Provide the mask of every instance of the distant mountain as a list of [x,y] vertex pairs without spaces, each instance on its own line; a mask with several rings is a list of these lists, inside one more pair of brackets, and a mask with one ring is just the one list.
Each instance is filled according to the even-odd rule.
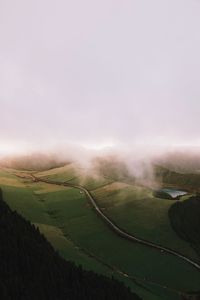
[[166,152],[167,153],[161,155],[155,159],[155,163],[173,171],[180,173],[199,173],[200,171],[200,149],[183,149],[182,151],[178,150],[180,151]]
[[53,154],[35,153],[31,154],[23,155],[19,155],[4,157],[4,158],[0,160],[0,166],[22,170],[27,170],[40,171],[54,168],[62,166],[68,163],[67,159],[62,158],[57,155]]
[[176,172],[162,166],[160,166],[156,165],[155,167],[154,165],[154,176],[156,181],[162,185],[169,186],[175,186],[181,188],[185,190],[194,191],[199,191],[200,189],[200,174],[196,174],[182,173]]

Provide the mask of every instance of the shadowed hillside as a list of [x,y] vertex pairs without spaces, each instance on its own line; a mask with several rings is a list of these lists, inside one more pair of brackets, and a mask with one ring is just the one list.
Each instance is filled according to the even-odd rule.
[[189,199],[182,202],[177,202],[170,207],[169,212],[169,216],[171,223],[172,226],[176,233],[183,239],[190,243],[193,248],[195,249],[199,256],[200,258],[200,196],[196,195],[198,196],[194,196]]
[[16,212],[11,210],[5,203],[2,198],[2,192],[0,191],[0,285],[0,299],[9,300],[62,300],[66,299],[71,300],[75,299],[86,300],[109,300],[113,299],[117,300],[139,300],[138,296],[131,293],[129,289],[117,281],[88,271],[84,271],[81,267],[76,267],[72,262],[68,262],[63,259],[56,253],[51,245],[29,221],[27,221]]

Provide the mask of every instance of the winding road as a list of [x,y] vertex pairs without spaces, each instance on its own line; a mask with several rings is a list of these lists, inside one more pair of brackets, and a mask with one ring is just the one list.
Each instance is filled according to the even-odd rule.
[[134,242],[136,242],[145,246],[153,248],[160,251],[164,254],[166,253],[177,257],[185,261],[193,266],[197,269],[200,270],[200,265],[196,262],[178,252],[173,250],[169,248],[164,247],[146,240],[142,239],[128,233],[122,229],[117,225],[108,217],[107,217],[99,207],[92,195],[86,188],[80,185],[76,185],[65,182],[61,182],[53,181],[41,178],[42,177],[37,177],[33,174],[26,174],[30,177],[28,178],[32,177],[32,180],[36,182],[41,182],[62,186],[75,188],[85,193],[85,194],[89,200],[92,206],[95,210],[96,212],[103,220],[116,234],[125,239]]

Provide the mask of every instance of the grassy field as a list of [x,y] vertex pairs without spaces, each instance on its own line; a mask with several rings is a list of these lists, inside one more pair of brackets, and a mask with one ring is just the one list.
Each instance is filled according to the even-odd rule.
[[[80,193],[78,189],[59,187],[43,183],[31,183],[30,181],[13,177],[21,186],[12,186],[10,182],[6,184],[1,179],[6,177],[4,173],[0,178],[0,185],[3,190],[5,199],[12,209],[15,209],[38,226],[56,249],[67,259],[73,260],[78,264],[82,264],[84,268],[98,272],[109,276],[113,275],[117,278],[124,281],[128,285],[145,300],[171,300],[180,299],[178,292],[198,290],[200,285],[200,273],[188,264],[173,256],[164,254],[156,250],[148,248],[144,246],[124,240],[119,237],[108,228],[92,209],[84,195]],[[130,223],[131,215],[131,210],[130,205],[137,194],[139,200],[145,192],[145,198],[155,200],[151,199],[149,190],[135,191],[135,195],[131,189],[129,197],[125,197],[130,189],[129,185],[122,183],[110,183],[109,180],[101,180],[89,178],[87,184],[98,199],[100,206],[105,208],[106,213],[109,213],[113,218],[117,218],[121,225],[125,226],[125,220],[126,216],[129,230],[133,230],[135,225]],[[156,200],[160,204],[161,208],[157,207],[155,203],[151,202],[155,207],[154,217],[149,218],[147,209],[148,205],[144,203],[140,210],[144,210],[143,219],[141,213],[140,218],[141,223],[139,226],[139,211],[138,214],[137,229],[139,234],[149,234],[151,240],[157,231],[159,241],[165,242],[160,235],[165,227],[160,227],[156,211],[165,216],[167,209],[167,202],[165,205],[165,210],[163,210],[164,202]],[[56,180],[66,181],[71,179],[75,175],[69,173],[72,166],[68,165],[67,167],[42,172],[38,175],[43,176]],[[166,289],[155,284],[159,284],[177,290],[177,292]],[[119,273],[121,272],[128,274],[129,278]],[[148,222],[151,229],[148,233],[147,226]],[[153,219],[155,219],[156,225],[153,226]],[[118,214],[122,208],[122,215]],[[118,207],[119,211],[115,212]],[[132,199],[130,195],[132,192]]]
[[68,165],[61,167],[41,172],[37,172],[37,176],[40,177],[45,177],[49,179],[56,180],[60,181],[61,182],[69,180],[77,176],[80,171],[78,170],[80,170],[76,165],[72,164],[68,164]]
[[[175,250],[193,259],[198,260],[198,256],[189,244],[178,236],[172,228],[170,222],[168,215],[168,211],[175,202],[165,199],[154,198],[151,190],[143,187],[123,184],[119,183],[115,183],[92,191],[93,196],[95,197],[100,207],[104,208],[104,213],[108,215],[111,219],[128,232],[145,239]],[[184,198],[187,199],[188,196]]]
[[63,167],[57,168],[50,170],[42,172],[37,173],[38,178],[39,177],[44,177],[50,180],[52,180],[62,182],[68,182],[76,185],[82,185],[88,189],[91,190],[95,189],[101,186],[104,186],[113,182],[113,180],[111,179],[96,175],[96,174],[91,176],[91,174],[85,170],[75,164],[72,163],[67,165]]
[[[47,184],[39,183],[32,183],[26,180],[17,178],[17,177],[9,173],[2,171],[0,178],[0,186],[3,191],[3,195],[5,200],[12,209],[16,210],[33,223],[34,223],[52,244],[56,250],[58,250],[61,255],[68,260],[74,261],[77,265],[81,264],[85,269],[94,271],[110,277],[113,276],[117,279],[123,281],[127,285],[131,287],[134,291],[148,299],[159,299],[147,291],[136,284],[131,280],[121,275],[112,268],[114,267],[101,260],[96,257],[86,249],[82,248],[78,243],[75,243],[67,233],[63,231],[63,226],[58,223],[55,216],[55,211],[52,211],[51,204],[50,208],[46,199],[49,199],[49,203],[52,203],[53,200],[62,197],[69,197],[74,200],[74,191],[77,196],[77,191],[72,189],[69,191],[65,188]],[[14,187],[10,181],[5,182],[5,177],[9,178],[13,178],[15,181]],[[63,206],[58,203],[59,207],[58,210],[63,210]],[[79,198],[81,196],[78,192]]]

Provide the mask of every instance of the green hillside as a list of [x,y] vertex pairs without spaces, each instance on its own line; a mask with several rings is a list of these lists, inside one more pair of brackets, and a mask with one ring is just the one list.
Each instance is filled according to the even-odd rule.
[[[99,217],[94,211],[85,195],[77,189],[39,182],[34,182],[27,173],[27,178],[20,178],[15,175],[25,177],[25,173],[14,170],[5,170],[0,179],[0,184],[3,190],[5,199],[9,205],[38,226],[55,248],[64,258],[73,260],[77,264],[81,264],[85,269],[109,276],[113,276],[122,281],[145,300],[180,300],[180,294],[184,294],[198,291],[200,284],[200,272],[191,265],[176,257],[142,245],[125,240],[116,235]],[[66,181],[84,185],[89,188],[98,200],[100,207],[123,228],[130,232],[149,239],[160,244],[170,243],[177,249],[182,248],[183,252],[197,259],[194,251],[187,242],[178,237],[172,229],[168,217],[168,209],[172,203],[162,199],[153,199],[152,195],[150,190],[137,186],[132,186],[123,182],[111,180],[100,176],[93,178],[71,164],[66,166],[34,174],[39,177],[64,182]],[[12,183],[5,178],[12,176]]]
[[19,215],[16,211],[12,211],[3,200],[1,189],[0,192],[0,239],[1,249],[0,262],[1,266],[0,271],[0,298],[6,300],[39,300],[82,300],[95,299],[100,300],[115,299],[139,300],[138,296],[130,292],[123,284],[111,279],[96,274],[92,272],[85,271],[80,267],[75,266],[74,263],[64,260],[58,255],[50,244],[34,225]]

